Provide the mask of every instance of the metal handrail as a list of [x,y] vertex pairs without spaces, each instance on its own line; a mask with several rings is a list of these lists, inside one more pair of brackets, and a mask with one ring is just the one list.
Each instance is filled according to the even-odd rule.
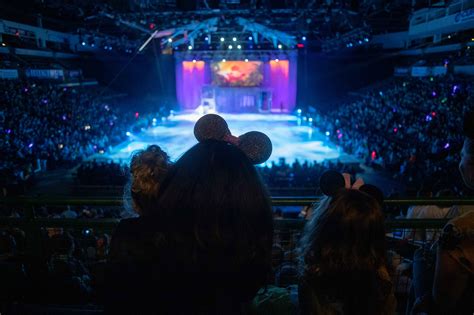
[[[41,241],[41,228],[50,228],[93,229],[100,231],[112,232],[119,223],[119,219],[55,219],[35,217],[34,210],[34,206],[39,205],[73,205],[122,206],[123,200],[118,198],[114,199],[91,199],[47,198],[18,197],[16,198],[6,198],[0,199],[0,204],[22,206],[25,210],[25,214],[23,218],[18,218],[0,217],[0,227],[15,228],[23,229],[27,235],[26,240],[26,244],[27,252],[34,256],[40,256],[44,252],[42,251],[43,245]],[[414,220],[385,220],[386,231],[392,231],[395,229],[441,229],[446,223],[447,219],[433,220]],[[466,199],[389,199],[384,201],[385,205],[398,205],[402,206],[411,205],[438,205],[442,206],[451,205],[474,205],[474,198]],[[275,206],[301,206],[310,205],[321,200],[321,197],[272,197],[272,204]],[[274,219],[274,231],[281,230],[287,231],[294,230],[301,231],[304,227],[307,221],[302,219]]]
[[[44,227],[53,228],[72,228],[79,229],[92,228],[100,230],[112,230],[117,226],[121,219],[62,219],[40,218],[36,218],[32,220],[27,218],[18,218],[0,217],[0,226],[17,227],[31,227],[32,225],[38,228]],[[409,228],[438,229],[443,227],[449,221],[446,219],[394,219],[392,220],[386,220],[385,225],[387,230]],[[302,229],[308,220],[300,219],[274,219],[274,229]]]
[[[78,199],[72,198],[61,198],[49,197],[45,198],[23,197],[18,197],[14,198],[4,198],[0,199],[0,204],[15,205],[26,205],[30,206],[39,205],[80,205],[103,206],[122,206],[124,201],[120,198],[82,198]],[[408,198],[392,199],[388,199],[384,200],[384,204],[388,206],[426,205],[450,206],[455,205],[474,205],[474,197],[471,196],[467,198],[420,198],[412,199]],[[303,206],[315,203],[321,200],[322,197],[314,196],[309,197],[272,197],[271,200],[273,206]]]

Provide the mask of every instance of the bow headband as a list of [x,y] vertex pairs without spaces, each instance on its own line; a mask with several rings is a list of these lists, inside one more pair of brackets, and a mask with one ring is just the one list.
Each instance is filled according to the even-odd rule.
[[351,175],[346,173],[342,174],[333,170],[329,170],[324,173],[320,178],[320,186],[321,190],[326,196],[333,197],[342,189],[353,189],[361,191],[371,196],[382,206],[384,198],[383,192],[378,188],[376,186],[364,183],[363,179],[359,178],[353,183],[351,181]]

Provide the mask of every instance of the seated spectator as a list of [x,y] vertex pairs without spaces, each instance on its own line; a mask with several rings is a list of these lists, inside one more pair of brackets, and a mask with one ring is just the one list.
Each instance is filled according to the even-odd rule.
[[474,227],[474,210],[452,220],[446,226],[439,243],[433,289],[433,294],[434,302],[440,313],[463,314],[472,314],[474,311],[474,239],[473,235]]
[[[440,207],[436,205],[423,205],[419,206],[413,206],[409,208],[405,219],[439,219],[452,218],[455,214],[457,212],[457,208],[453,207]],[[438,230],[416,229],[405,230],[405,238],[411,241],[419,241],[432,243],[432,242],[436,241],[439,236]],[[448,190],[444,190],[437,193],[436,196],[438,198],[445,197],[450,197],[452,193]],[[420,198],[432,198],[432,194],[431,191],[421,191],[418,196]]]
[[[472,189],[474,189],[474,137],[465,139],[463,149],[461,155],[462,155],[462,159],[459,167],[463,178],[466,185]],[[471,123],[474,124],[474,116]]]
[[[147,149],[136,152],[132,157],[130,164],[130,183],[127,185],[124,196],[124,203],[128,205],[131,198],[131,209],[126,209],[130,212],[134,212],[143,217],[149,216],[152,212],[146,212],[152,210],[159,194],[161,184],[171,165],[167,153],[161,150],[160,146],[154,145],[150,145]],[[110,260],[119,260],[128,256],[138,250],[142,250],[141,245],[137,243],[142,235],[142,224],[143,220],[139,218],[130,218],[121,220],[112,237],[110,252]]]
[[431,314],[472,314],[474,311],[474,241],[473,233],[474,229],[474,211],[471,211],[453,219],[446,225],[440,238],[436,256],[436,262],[432,292],[428,292],[424,297],[418,299],[412,310],[412,314],[426,313]]
[[61,218],[72,219],[76,219],[78,216],[77,212],[73,210],[72,210],[70,206],[67,206],[67,209],[61,213]]
[[331,199],[327,199],[321,202],[306,227],[302,240],[300,293],[299,297],[302,314],[391,314],[395,312],[396,304],[391,279],[386,266],[386,257],[384,221],[379,203],[371,196],[360,191],[344,189]]
[[[201,314],[239,314],[248,306],[260,287],[265,284],[271,271],[272,212],[267,193],[249,159],[241,150],[234,146],[221,141],[208,140],[197,144],[183,155],[170,171],[160,188],[160,195],[154,207],[143,211],[153,214],[143,226],[148,239],[142,239],[147,246],[143,252],[128,256],[128,263],[116,260],[110,267],[116,270],[110,293],[114,303],[107,310],[122,313]],[[129,271],[126,276],[120,271],[125,269]]]
[[159,196],[160,186],[168,171],[171,165],[168,155],[158,145],[151,145],[145,150],[141,150],[134,154],[131,160],[130,167],[131,180],[130,183],[130,192],[132,199],[132,204],[134,211],[141,215],[146,215],[145,211],[148,209],[153,209],[154,203]]
[[49,273],[48,284],[49,297],[51,302],[60,303],[85,303],[89,298],[91,293],[90,280],[90,276],[89,272],[82,262],[75,258],[73,254],[75,246],[73,238],[68,233],[53,235],[49,241],[52,254],[48,262]]
[[[150,241],[149,227],[147,224],[149,217],[159,195],[161,184],[171,165],[168,155],[158,145],[151,145],[147,149],[136,152],[132,157],[130,165],[130,182],[126,187],[124,198],[125,205],[129,204],[128,200],[131,200],[131,209],[127,209],[128,212],[134,212],[140,216],[121,220],[112,237],[108,259],[108,265],[106,271],[106,287],[107,293],[111,292],[115,292],[119,289],[112,284],[116,282],[112,279],[118,275],[114,272],[120,272],[117,267],[125,264],[129,261],[133,261],[138,264],[137,260],[142,258],[146,251],[145,249]],[[122,296],[126,300],[126,288],[120,286],[125,291],[117,292],[117,296],[106,294],[106,304],[111,303],[115,304],[115,300],[118,296]],[[120,284],[125,284],[133,280],[124,274],[120,279]],[[120,308],[113,307],[116,311],[121,311]],[[111,304],[106,307],[112,307]]]

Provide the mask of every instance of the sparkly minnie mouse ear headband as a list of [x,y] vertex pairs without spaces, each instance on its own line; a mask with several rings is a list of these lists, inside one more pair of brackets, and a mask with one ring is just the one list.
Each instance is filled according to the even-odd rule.
[[332,197],[336,195],[340,190],[345,189],[353,189],[361,191],[371,196],[382,206],[384,198],[383,192],[380,189],[373,185],[365,184],[363,180],[359,177],[353,184],[351,181],[351,175],[346,173],[342,174],[335,171],[330,170],[325,172],[320,179],[320,187],[322,192],[327,196]]
[[243,151],[253,164],[260,164],[268,160],[272,152],[272,143],[268,136],[263,133],[256,131],[250,131],[238,137],[232,135],[225,120],[221,116],[214,114],[208,114],[201,117],[196,123],[194,127],[194,134],[197,140],[200,142],[207,140],[218,140],[227,142],[234,145]]

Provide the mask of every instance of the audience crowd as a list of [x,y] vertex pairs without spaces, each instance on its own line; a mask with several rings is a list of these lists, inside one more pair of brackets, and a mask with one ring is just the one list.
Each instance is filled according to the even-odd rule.
[[[438,191],[448,188],[457,194],[464,194],[460,179],[447,176],[457,169],[462,138],[461,128],[463,115],[473,106],[472,84],[468,79],[456,77],[437,78],[395,78],[372,90],[367,91],[362,98],[340,106],[334,111],[324,114],[315,114],[312,124],[346,152],[365,160],[367,164],[385,173],[413,191],[418,191],[427,181]],[[89,89],[58,87],[47,83],[0,80],[0,102],[4,105],[0,113],[2,128],[0,135],[2,185],[18,182],[24,183],[32,182],[36,172],[59,167],[75,165],[92,154],[106,152],[110,146],[126,139],[126,130],[138,131],[157,124],[156,116],[161,117],[166,115],[165,111],[137,117],[135,113],[124,113],[119,108],[97,98],[97,91]],[[334,168],[354,174],[361,171],[360,167],[338,163],[313,163],[306,161],[289,164],[283,161],[259,169],[264,181],[271,187],[315,187],[318,180],[318,175],[328,168]],[[111,162],[101,163],[94,161],[80,166],[77,172],[78,183],[97,185],[123,185],[126,181],[119,164]]]
[[339,145],[347,152],[365,160],[367,164],[382,170],[405,185],[414,186],[414,190],[419,190],[424,183],[430,183],[438,189],[450,188],[457,194],[462,194],[463,186],[459,178],[451,176],[457,169],[459,161],[459,154],[463,141],[462,126],[465,113],[474,108],[474,85],[469,78],[452,77],[416,78],[403,77],[390,80],[383,86],[371,91],[359,100],[343,105],[329,113],[316,115],[312,124],[321,131],[326,133],[333,142]]
[[105,101],[100,97],[100,90],[94,88],[66,87],[61,87],[51,83],[30,81],[0,80],[0,129],[0,150],[2,154],[0,159],[1,185],[32,182],[35,173],[42,171],[51,170],[61,167],[73,167],[90,155],[106,153],[112,145],[117,144],[126,139],[126,130],[138,120],[134,113],[126,113],[110,100]]

